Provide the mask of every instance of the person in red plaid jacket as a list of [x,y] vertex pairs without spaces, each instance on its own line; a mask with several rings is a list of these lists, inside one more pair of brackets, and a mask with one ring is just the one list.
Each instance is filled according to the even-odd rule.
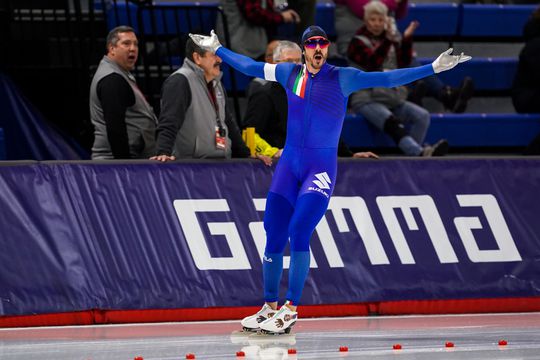
[[[359,113],[376,127],[390,136],[404,153],[411,156],[438,156],[445,155],[448,150],[448,144],[446,140],[441,140],[432,146],[422,146],[430,123],[430,115],[428,111],[414,103],[407,101],[408,90],[405,86],[395,88],[373,88],[357,91],[350,96],[349,104],[355,113]],[[409,67],[412,59],[412,36],[419,23],[415,21],[411,22],[402,37],[388,15],[388,8],[384,3],[377,1],[372,1],[365,6],[364,25],[358,29],[348,48],[348,57],[353,65],[365,71],[385,71],[400,68]]]
[[[407,99],[423,107],[423,97],[429,96],[440,102],[444,109],[456,113],[463,113],[467,109],[468,103],[474,93],[474,83],[471,77],[466,77],[463,78],[459,87],[454,87],[447,85],[441,81],[441,79],[434,75],[425,78],[415,83],[415,86],[408,86],[410,91]],[[336,4],[335,13],[335,20],[337,52],[341,55],[347,58],[347,48],[356,31],[364,24],[364,6],[368,4],[371,0],[333,0]],[[388,8],[388,16],[391,20],[390,24],[392,28],[395,28],[395,20],[401,20],[407,16],[408,8],[408,0],[381,0]],[[414,55],[409,67],[421,66],[421,64]]]

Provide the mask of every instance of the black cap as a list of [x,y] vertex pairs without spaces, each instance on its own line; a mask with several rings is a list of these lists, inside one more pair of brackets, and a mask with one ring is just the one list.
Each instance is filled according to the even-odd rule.
[[328,37],[326,33],[322,28],[318,26],[313,25],[311,26],[310,26],[304,31],[302,35],[301,44],[303,45],[306,40],[312,37],[319,36],[324,38],[328,40]]

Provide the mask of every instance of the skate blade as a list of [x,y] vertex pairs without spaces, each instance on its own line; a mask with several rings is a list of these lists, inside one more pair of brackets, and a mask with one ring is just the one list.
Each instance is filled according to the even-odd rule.
[[289,327],[282,331],[274,332],[262,329],[262,328],[257,331],[257,333],[260,333],[266,335],[279,335],[290,334],[293,326],[295,325],[296,321],[295,321],[291,323]]
[[291,329],[290,327],[282,331],[275,332],[262,329],[259,329],[256,333],[256,335],[265,336],[270,336],[289,335],[295,335],[291,333]]
[[249,345],[255,345],[263,347],[268,346],[291,346],[296,344],[296,334],[271,334],[273,335],[258,333],[256,334],[250,335],[248,339]]
[[236,344],[243,344],[247,345],[249,336],[253,334],[253,332],[240,331],[236,330],[230,334],[230,339],[231,343]]
[[231,332],[231,336],[235,336],[244,337],[248,336],[253,333],[257,331],[235,330]]
[[260,332],[253,334],[248,337],[248,341],[250,345],[262,345],[260,346],[267,345],[292,345],[296,344],[296,335],[293,333],[276,333],[270,332],[272,333],[265,333]]
[[251,334],[258,332],[261,329],[259,328],[251,328],[243,327],[241,332]]

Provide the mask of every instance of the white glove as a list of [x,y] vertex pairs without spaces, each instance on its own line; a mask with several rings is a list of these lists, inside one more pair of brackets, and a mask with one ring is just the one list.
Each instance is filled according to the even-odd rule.
[[455,55],[450,55],[454,49],[451,48],[441,54],[432,64],[433,69],[435,73],[439,73],[443,71],[449,70],[455,67],[459,63],[467,61],[471,59],[471,56],[467,56],[462,53],[459,56]]
[[215,53],[221,45],[217,36],[213,30],[211,30],[210,36],[201,35],[197,34],[189,34],[190,38],[193,40],[196,45],[205,50],[210,52]]

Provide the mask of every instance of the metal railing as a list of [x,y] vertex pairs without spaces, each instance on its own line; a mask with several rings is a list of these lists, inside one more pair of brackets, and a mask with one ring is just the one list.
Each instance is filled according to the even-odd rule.
[[[97,39],[106,37],[102,11],[96,9],[94,0],[4,0],[6,16],[7,37],[11,49],[10,53],[6,54],[8,66],[12,68],[28,67],[49,68],[67,67],[88,69],[90,64],[94,61],[98,52],[103,52],[98,46]],[[40,52],[36,54],[36,47]]]
[[92,137],[92,128],[89,122],[88,107],[88,97],[90,82],[90,68],[99,61],[105,50],[104,46],[107,27],[103,17],[103,12],[96,7],[94,0],[0,0],[0,26],[2,42],[2,70],[10,76],[29,99],[49,120],[63,129],[86,146]]

